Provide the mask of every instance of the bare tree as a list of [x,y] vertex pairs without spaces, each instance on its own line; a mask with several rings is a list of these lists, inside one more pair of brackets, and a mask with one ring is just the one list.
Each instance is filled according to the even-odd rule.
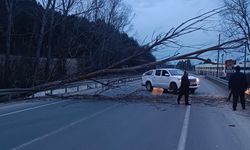
[[47,80],[50,80],[51,75],[50,70],[51,55],[53,46],[52,47],[53,43],[52,41],[54,29],[55,19],[55,12],[56,0],[52,0],[52,3],[50,17],[50,22],[49,29],[50,27],[49,31],[48,42],[47,55],[47,59],[45,69],[45,74],[47,78]]
[[67,16],[71,11],[76,3],[76,0],[61,0],[61,9],[63,16]]
[[179,44],[177,40],[178,38],[191,33],[204,29],[204,22],[211,17],[220,12],[221,12],[221,8],[218,8],[202,14],[193,18],[190,19],[180,24],[179,26],[171,28],[169,31],[164,34],[160,34],[155,37],[152,41],[144,45],[144,50],[142,51],[135,51],[134,54],[127,58],[113,64],[108,67],[109,69],[117,66],[120,64],[132,59],[136,57],[138,57],[148,52],[152,52],[157,50],[162,47],[166,47],[171,45],[173,44],[179,47],[183,46]]
[[137,70],[138,69],[146,68],[167,62],[176,60],[187,59],[193,59],[200,60],[205,62],[208,60],[201,57],[201,54],[212,51],[223,50],[227,50],[240,47],[244,44],[245,37],[232,40],[206,48],[196,50],[196,51],[180,55],[176,54],[170,57],[168,57],[160,61],[154,62],[149,63],[137,66],[134,66],[126,68],[121,68],[117,66],[123,63],[129,61],[134,58],[136,58],[148,52],[157,50],[159,48],[168,46],[170,44],[174,44],[179,45],[176,40],[178,38],[185,35],[201,30],[204,26],[203,22],[212,16],[219,13],[222,9],[216,9],[211,11],[210,11],[190,19],[182,23],[178,26],[169,30],[169,31],[164,34],[159,35],[151,42],[145,45],[144,46],[144,50],[140,51],[136,51],[133,55],[114,63],[107,67],[87,74],[83,74],[60,81],[49,83],[45,85],[34,88],[37,89],[44,89],[53,87],[57,87],[63,85],[67,83],[74,82],[94,77],[101,74],[110,73],[119,73]]
[[80,16],[88,19],[92,21],[97,21],[95,20],[99,19],[100,9],[103,8],[104,2],[106,0],[83,0],[85,1],[79,0],[61,0],[61,1],[59,4],[60,8],[59,6],[60,13],[61,11],[63,15],[66,16],[70,14],[71,15]]
[[102,13],[104,7],[106,2],[104,1],[106,0],[88,0],[84,1],[80,1],[80,2],[78,6],[78,14],[79,14],[91,21],[97,22],[96,21],[99,19],[101,19]]
[[104,1],[100,0],[93,0],[92,2],[92,6],[94,6],[95,7],[94,12],[94,16],[93,14],[94,18],[94,21],[97,21],[99,17],[100,13],[100,8],[102,8],[103,7]]
[[103,20],[108,24],[113,25],[116,29],[120,31],[124,31],[124,28],[131,24],[131,21],[133,17],[131,7],[130,7],[123,2],[123,0],[86,0],[88,1],[81,2],[81,8],[80,6],[81,11],[79,12],[84,12],[85,17],[86,17],[91,21]]
[[47,16],[52,3],[52,0],[44,0],[43,2],[42,0],[42,4],[46,7],[43,8],[45,9],[40,11],[42,11],[42,15],[41,24],[40,30],[37,42],[36,57],[38,59],[40,58],[41,54],[42,45],[44,40],[45,28],[47,21]]
[[203,58],[199,57],[202,54],[208,52],[220,50],[225,50],[235,48],[242,46],[242,42],[246,39],[244,38],[240,38],[242,39],[238,39],[229,41],[216,45],[203,49],[201,49],[196,51],[181,55],[175,55],[164,59],[160,61],[154,62],[149,63],[137,66],[130,67],[126,68],[113,68],[107,69],[109,68],[99,70],[86,74],[84,74],[69,78],[66,79],[61,81],[57,81],[38,86],[37,86],[32,89],[36,91],[43,90],[54,88],[57,88],[65,84],[92,78],[98,75],[108,73],[121,73],[126,72],[133,71],[138,69],[147,68],[151,66],[154,66],[158,64],[162,64],[168,62],[176,60],[189,59],[193,59],[200,60],[206,62],[207,60]]
[[7,80],[6,80],[9,75],[9,66],[10,68],[9,63],[11,47],[11,37],[12,29],[13,19],[12,21],[13,17],[13,14],[14,0],[5,0],[5,4],[7,12],[7,22],[6,39],[6,50],[5,59],[4,70],[3,81],[7,82],[7,83],[4,84],[8,84],[8,82]]
[[106,22],[107,23],[113,25],[117,30],[122,31],[123,31],[126,26],[130,25],[131,21],[133,16],[132,17],[132,12],[131,7],[130,7],[123,2],[123,0],[107,0],[104,9],[103,16]]
[[45,29],[46,31],[46,25],[48,21],[48,16],[47,18],[50,8],[51,8],[52,0],[42,0],[41,3],[44,8],[43,8],[40,10],[42,13],[41,23],[39,31],[39,34],[37,39],[36,56],[34,64],[34,68],[33,81],[33,85],[35,85],[36,84],[39,70],[38,68],[40,63],[41,52],[44,41],[45,31],[46,33]]
[[227,38],[234,39],[245,37],[247,45],[249,45],[250,37],[250,15],[250,1],[248,0],[223,0],[225,7],[224,11],[221,11],[222,21],[223,25],[222,27],[224,28],[223,32]]

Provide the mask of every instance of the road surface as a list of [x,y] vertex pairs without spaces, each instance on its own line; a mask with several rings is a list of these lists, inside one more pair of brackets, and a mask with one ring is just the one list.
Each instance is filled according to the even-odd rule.
[[[13,103],[0,105],[0,150],[16,149],[27,150],[56,150],[54,149],[66,150],[70,149],[77,150],[218,150],[250,150],[250,114],[249,110],[243,111],[239,108],[237,112],[231,111],[231,104],[223,103],[219,103],[216,105],[208,105],[208,103],[197,103],[193,102],[191,106],[179,105],[175,104],[175,99],[167,99],[172,103],[149,103],[141,102],[109,101],[77,100],[71,99],[63,100],[47,99]],[[201,86],[195,95],[200,99],[205,98],[209,96],[221,98],[227,96],[227,91],[202,78]],[[134,88],[142,88],[134,84],[129,86],[129,91]],[[121,92],[117,94],[122,94],[125,90],[119,90],[113,93]],[[142,91],[145,93],[150,94],[148,91]]]

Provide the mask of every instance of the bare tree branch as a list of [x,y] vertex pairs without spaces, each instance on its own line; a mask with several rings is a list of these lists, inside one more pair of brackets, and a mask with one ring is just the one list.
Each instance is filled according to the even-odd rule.
[[169,57],[160,61],[154,62],[149,63],[137,66],[130,67],[126,68],[122,68],[112,69],[108,68],[100,70],[87,74],[81,75],[63,80],[49,83],[35,87],[34,86],[34,90],[38,90],[37,91],[41,90],[45,90],[49,88],[57,88],[67,83],[70,83],[87,79],[94,77],[98,75],[110,73],[119,73],[132,71],[144,68],[146,68],[157,65],[158,64],[162,64],[170,61],[179,60],[190,58],[194,59],[203,60],[203,59],[196,56],[207,52],[221,50],[225,50],[242,46],[242,41],[246,40],[244,39],[246,38],[242,38],[240,39],[234,40],[225,42],[218,45],[213,46],[203,49],[192,52],[186,54],[180,55],[175,55],[171,57]]

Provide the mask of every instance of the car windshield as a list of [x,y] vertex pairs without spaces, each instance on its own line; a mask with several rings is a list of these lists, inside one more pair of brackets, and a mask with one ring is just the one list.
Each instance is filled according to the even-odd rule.
[[170,74],[173,76],[183,75],[185,73],[181,70],[176,70],[178,69],[174,70],[169,70]]

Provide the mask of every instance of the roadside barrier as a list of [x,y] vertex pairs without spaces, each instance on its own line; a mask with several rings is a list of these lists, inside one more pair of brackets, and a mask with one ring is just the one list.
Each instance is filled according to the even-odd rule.
[[63,94],[68,93],[72,93],[86,90],[91,89],[101,88],[112,87],[112,86],[121,84],[127,82],[131,82],[137,80],[138,80],[142,77],[138,76],[134,76],[132,77],[114,78],[95,80],[86,80],[72,83],[64,85],[58,88],[54,89],[50,89],[43,91],[36,91],[32,88],[20,88],[4,89],[0,89],[0,101],[3,100],[5,101],[13,99],[17,97],[27,97],[31,98],[42,97],[49,95]]
[[215,81],[215,82],[220,84],[221,85],[225,87],[228,87],[228,81],[214,76],[208,75],[207,75],[204,77],[210,80]]
[[[214,76],[207,75],[206,78],[215,82],[221,85],[225,88],[228,89],[228,81]],[[246,100],[249,101],[250,101],[250,88],[248,88],[245,92]]]

